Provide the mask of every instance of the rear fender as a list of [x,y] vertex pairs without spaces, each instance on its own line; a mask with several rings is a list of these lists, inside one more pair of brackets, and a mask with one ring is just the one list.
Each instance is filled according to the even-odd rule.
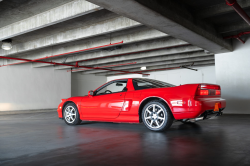
[[172,115],[173,115],[172,111],[172,107],[171,106],[164,98],[157,96],[150,96],[145,98],[140,102],[139,111],[138,109],[139,119],[141,123],[142,121],[141,115],[142,113],[143,107],[149,102],[153,100],[159,100],[165,103],[169,110],[171,111]]

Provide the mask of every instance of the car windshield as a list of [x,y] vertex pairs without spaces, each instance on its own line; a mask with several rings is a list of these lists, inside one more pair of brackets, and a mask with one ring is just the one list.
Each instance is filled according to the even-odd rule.
[[169,87],[173,87],[176,85],[174,85],[160,81],[156,80],[149,79],[145,79],[135,78],[137,79],[133,79],[133,83],[135,90],[138,90],[152,88],[156,88]]

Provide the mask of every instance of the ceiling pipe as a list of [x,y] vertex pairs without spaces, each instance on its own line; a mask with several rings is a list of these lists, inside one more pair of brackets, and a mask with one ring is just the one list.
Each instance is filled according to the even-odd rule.
[[94,60],[106,58],[119,56],[128,55],[142,53],[147,52],[160,50],[164,49],[168,49],[178,47],[186,46],[190,46],[192,44],[181,44],[183,45],[173,46],[165,47],[153,49],[145,50],[141,51],[137,51],[128,53],[119,54],[107,56],[103,57],[93,58],[82,60],[77,61],[79,62],[84,62]]
[[250,25],[250,18],[247,14],[241,7],[237,2],[236,0],[226,0],[227,5],[231,6],[246,22]]
[[[166,47],[159,48],[146,50],[140,51],[131,52],[127,53],[118,54],[107,56],[102,57],[92,58],[81,60],[77,61],[80,62],[84,62],[94,60],[107,58],[120,56],[127,55],[142,53],[147,52],[160,50],[164,49],[168,49],[173,48],[187,46],[191,46],[191,44],[181,44],[183,45],[179,45]],[[72,63],[74,62],[70,62],[68,63]]]
[[[123,41],[115,43],[112,43],[105,45],[94,47],[80,50],[71,52],[67,52],[67,53],[60,54],[49,56],[44,57],[36,59],[33,60],[42,60],[46,59],[51,58],[62,56],[73,54],[79,53],[83,52],[97,49],[104,48],[116,45],[123,44]],[[16,65],[19,64],[28,63],[26,62],[21,62],[17,63],[12,63],[4,66]]]
[[[165,68],[157,69],[147,70],[142,71],[144,72],[151,72],[155,71],[168,70],[176,69],[180,69],[182,67],[173,67],[169,68]],[[113,74],[116,75],[121,75],[125,73],[115,73],[117,74]],[[143,75],[145,75],[141,73],[141,71],[135,71],[142,74]]]
[[[165,49],[168,49],[178,47],[189,46],[192,44],[181,44],[183,45],[172,46],[159,48],[146,50],[141,51],[137,51],[128,53],[119,54],[108,56],[103,57],[93,58],[77,61],[77,63],[85,61],[87,61],[101,59],[106,58],[119,56],[126,55],[141,53],[153,51]],[[20,62],[18,63],[14,63],[0,66],[0,67],[14,65],[26,63],[28,62]],[[98,48],[102,48],[104,47],[118,44],[122,44],[123,42],[122,40],[122,42],[110,44],[109,45],[99,46]],[[53,56],[48,56],[50,57],[46,57],[35,59],[32,61],[36,61],[44,59],[50,58]],[[57,56],[62,54],[59,54],[55,56]],[[97,47],[94,47],[95,50]],[[87,49],[89,50],[92,48]],[[55,55],[53,55],[54,58]]]
[[[198,69],[195,69],[188,67],[191,66],[197,67],[193,65],[195,64],[194,63],[191,65],[186,65],[177,67],[163,68],[158,69],[144,70],[143,72],[150,72],[159,71],[166,70],[181,69],[183,68],[191,70],[198,71]],[[116,75],[122,75],[125,73],[115,73],[117,74],[113,74]],[[136,71],[134,72],[140,73],[143,75],[144,75],[146,74],[142,74],[142,71]]]
[[[104,66],[99,66],[102,68],[114,67],[118,66],[122,66],[135,64],[138,62],[132,62],[130,63],[118,64],[114,65]],[[90,69],[78,69],[76,70],[67,70],[67,72],[78,71],[83,71],[88,70]],[[95,66],[94,68],[96,68]]]
[[235,38],[237,39],[244,44],[246,42],[244,41],[240,38],[242,35],[250,34],[250,31],[245,31],[247,32],[242,32],[236,35],[235,35],[224,37],[224,39],[228,39]]
[[[136,74],[149,75],[151,74],[145,74],[137,72],[132,72],[120,70],[116,70],[104,68],[98,67],[81,66],[79,66],[77,61],[75,64],[76,65],[73,65],[61,63],[51,62],[53,61],[49,62],[37,60],[33,60],[27,59],[18,58],[10,57],[0,56],[1,59],[19,60],[21,61],[30,62],[43,63],[56,65],[63,66],[68,66],[77,68],[81,68],[92,69],[101,70],[112,71],[125,73]],[[5,66],[7,65],[2,65]],[[0,67],[2,67],[1,65]]]
[[[238,3],[237,0],[225,0],[227,5],[231,6],[250,26],[250,17],[248,15],[242,8]],[[224,37],[224,39],[236,38],[237,39],[244,44],[246,42],[244,41],[240,38],[242,35],[249,34],[248,32],[243,32],[237,35],[232,36]]]

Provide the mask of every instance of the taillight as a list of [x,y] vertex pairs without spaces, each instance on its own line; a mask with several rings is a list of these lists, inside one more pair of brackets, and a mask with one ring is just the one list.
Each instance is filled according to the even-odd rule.
[[216,90],[215,96],[216,95],[221,95],[221,91],[220,90]]
[[209,95],[209,90],[200,90],[199,93],[199,95]]
[[218,85],[204,84],[200,84],[202,85],[199,85],[197,89],[196,96],[213,96],[217,95],[215,96],[220,96],[221,94],[220,86]]

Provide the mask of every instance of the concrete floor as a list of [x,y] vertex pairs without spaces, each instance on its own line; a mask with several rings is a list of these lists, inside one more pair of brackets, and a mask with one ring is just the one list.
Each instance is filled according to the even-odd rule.
[[183,124],[179,122],[174,123],[170,130],[163,133],[151,132],[142,124],[123,124],[103,123],[87,122],[77,126],[67,126],[64,121],[57,119],[57,112],[49,112],[45,113],[36,113],[13,115],[0,115],[0,165],[37,165],[86,165],[92,165],[96,166],[101,165],[127,165],[132,166],[147,165],[202,166],[222,165],[231,166],[237,166],[250,165],[250,115],[225,115],[219,118],[200,122],[196,124]]

